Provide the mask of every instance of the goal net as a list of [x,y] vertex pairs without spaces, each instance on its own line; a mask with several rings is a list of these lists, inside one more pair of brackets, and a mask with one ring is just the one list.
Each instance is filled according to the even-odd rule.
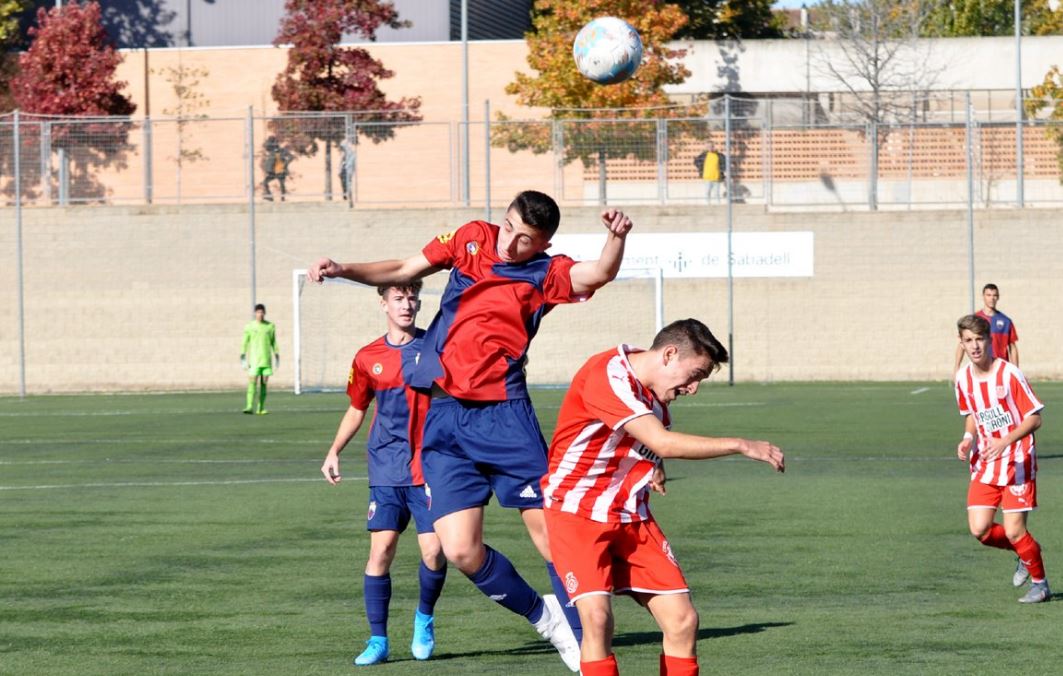
[[[544,320],[529,352],[528,379],[531,385],[566,385],[588,356],[623,342],[646,348],[663,324],[663,278],[660,268],[622,269],[618,278],[598,291],[590,302],[556,306]],[[350,365],[356,350],[385,333],[385,320],[375,288],[344,280],[329,279],[320,285],[310,283],[305,270],[297,269],[293,271],[293,360],[295,393],[345,390]],[[422,305],[417,324],[426,328],[436,314],[447,276],[440,274],[427,278],[421,294]]]

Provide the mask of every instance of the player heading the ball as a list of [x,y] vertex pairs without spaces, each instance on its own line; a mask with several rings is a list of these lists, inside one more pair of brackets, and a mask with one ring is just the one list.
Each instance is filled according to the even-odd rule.
[[549,470],[542,480],[550,545],[555,564],[580,615],[583,628],[581,672],[584,676],[613,676],[620,672],[611,646],[613,634],[612,594],[628,594],[650,612],[664,633],[659,673],[671,676],[697,676],[699,669],[696,654],[698,615],[690,599],[689,588],[674,552],[649,510],[650,488],[664,494],[663,458],[708,459],[740,454],[784,472],[783,451],[768,442],[733,438],[711,438],[669,431],[671,420],[668,405],[680,396],[697,394],[699,384],[728,361],[727,351],[704,324],[694,318],[673,322],[658,333],[648,351],[622,344],[591,357],[576,374],[561,406],[549,456]]
[[[439,311],[425,335],[420,360],[409,381],[415,387],[431,391],[433,400],[424,425],[422,461],[431,500],[431,515],[446,557],[490,599],[526,619],[557,648],[569,669],[579,671],[578,614],[567,603],[566,591],[551,562],[539,483],[547,467],[547,448],[528,394],[524,371],[529,345],[545,315],[557,304],[584,301],[617,275],[632,220],[616,209],[607,209],[600,214],[606,237],[599,260],[578,262],[564,255],[549,256],[546,252],[560,223],[560,211],[554,199],[538,191],[523,191],[511,202],[501,226],[475,220],[431,240],[419,254],[404,259],[342,264],[324,258],[309,267],[308,274],[315,282],[324,277],[342,277],[366,284],[403,284],[446,268],[451,270]],[[545,560],[555,595],[541,596],[521,577],[507,557],[483,543],[484,507],[494,493],[503,507],[518,509],[534,544]]]
[[[1019,560],[1011,582],[1018,588],[1029,579],[1032,585],[1019,602],[1034,603],[1046,601],[1051,597],[1039,544],[1027,530],[1027,515],[1037,507],[1036,473],[1037,467],[1034,433],[1041,425],[1042,404],[1017,366],[993,355],[990,323],[979,315],[967,315],[958,320],[959,341],[970,362],[958,371],[955,378],[956,395],[960,414],[965,416],[965,432],[956,449],[959,460],[969,462],[970,472],[967,505],[970,533],[984,545],[1014,552]],[[1003,511],[1003,525],[993,521],[998,507]]]

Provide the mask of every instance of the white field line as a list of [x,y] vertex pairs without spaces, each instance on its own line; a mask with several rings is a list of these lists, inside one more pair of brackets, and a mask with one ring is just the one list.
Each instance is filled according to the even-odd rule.
[[5,465],[90,465],[147,464],[255,464],[261,465],[282,464],[318,464],[321,460],[309,459],[163,459],[141,458],[127,458],[117,459],[103,458],[105,459],[77,460],[12,460],[0,459],[0,466]]
[[926,392],[930,390],[930,388],[928,387],[923,387],[912,391],[911,392],[910,394],[914,395],[918,395]]
[[[76,484],[63,484],[12,486],[0,486],[0,491],[45,490],[80,488],[117,488],[140,487],[177,487],[200,486],[218,486],[287,483],[324,483],[323,478],[279,478],[275,479],[220,480],[212,481],[141,482],[88,483]],[[348,481],[365,481],[368,477],[343,477]]]
[[[227,443],[231,440],[227,438],[199,439],[161,439],[143,435],[117,439],[83,439],[69,438],[49,439],[45,438],[39,439],[26,438],[16,439],[0,439],[0,448],[4,445],[70,444],[84,445],[93,444],[188,444],[193,445]],[[328,447],[329,441],[299,440],[287,440],[264,438],[238,437],[239,443],[271,445],[275,444],[290,445],[310,445]]]
[[[0,412],[0,417],[99,417],[145,415],[157,415],[166,416],[190,414],[207,414],[230,415],[242,414],[238,409],[144,409],[142,410],[115,410],[93,411],[16,411]],[[282,409],[284,413],[314,413],[327,412],[344,413],[342,408],[336,407],[332,408],[314,408]]]

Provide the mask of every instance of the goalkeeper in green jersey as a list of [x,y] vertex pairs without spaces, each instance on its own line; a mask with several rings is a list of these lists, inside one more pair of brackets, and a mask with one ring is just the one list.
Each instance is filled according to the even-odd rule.
[[246,406],[242,413],[249,414],[254,413],[256,382],[261,381],[258,394],[258,415],[264,415],[268,413],[265,406],[268,378],[272,375],[274,366],[279,367],[279,355],[276,345],[275,324],[265,320],[265,306],[258,303],[255,307],[255,319],[245,326],[240,358],[242,366],[247,369],[249,380],[247,391]]

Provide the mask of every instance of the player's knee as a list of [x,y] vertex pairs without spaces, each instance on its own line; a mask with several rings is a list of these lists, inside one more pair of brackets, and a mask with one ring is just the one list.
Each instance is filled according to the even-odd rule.
[[483,544],[467,542],[451,543],[443,546],[443,553],[448,561],[468,576],[475,573],[483,563],[485,554]]
[[695,643],[699,622],[699,617],[695,608],[691,605],[670,615],[663,624],[662,630],[668,640],[672,642]]
[[1017,524],[1013,525],[1009,524],[1005,524],[1005,534],[1009,541],[1013,543],[1023,538],[1026,534],[1026,529],[1024,524]]
[[583,627],[584,634],[599,636],[610,630],[613,620],[613,616],[609,607],[604,606],[581,610],[580,615],[580,621]]
[[989,526],[984,525],[980,524],[969,524],[969,529],[972,536],[976,539],[981,540],[985,537],[989,530]]
[[446,561],[441,545],[437,542],[433,545],[428,545],[422,546],[421,554],[424,565],[433,570],[438,570],[444,566]]

